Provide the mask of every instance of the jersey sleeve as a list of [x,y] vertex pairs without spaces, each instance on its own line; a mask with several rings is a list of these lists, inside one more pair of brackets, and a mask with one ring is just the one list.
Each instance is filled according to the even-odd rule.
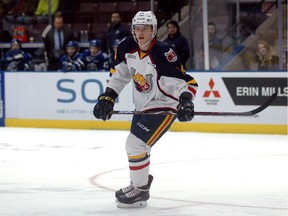
[[115,92],[119,95],[126,85],[131,81],[132,77],[129,71],[129,69],[126,63],[125,55],[128,51],[129,54],[129,42],[128,44],[125,38],[118,46],[117,50],[115,54],[113,63],[110,69],[110,79],[109,77],[108,87],[112,88]]
[[158,83],[160,84],[160,88],[164,89],[164,90],[169,88],[171,89],[168,91],[172,93],[171,88],[174,88],[174,90],[173,97],[179,98],[180,95],[184,92],[190,92],[194,98],[196,94],[198,88],[198,84],[196,80],[191,76],[187,74],[183,66],[180,61],[179,57],[176,53],[171,47],[162,45],[161,48],[162,49],[164,54],[160,56],[157,70],[159,75],[158,79],[159,79]]

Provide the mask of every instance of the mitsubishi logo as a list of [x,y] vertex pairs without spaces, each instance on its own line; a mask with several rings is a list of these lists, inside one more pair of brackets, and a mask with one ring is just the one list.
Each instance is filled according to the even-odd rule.
[[204,93],[203,97],[206,98],[210,97],[211,92],[213,94],[215,98],[220,98],[220,94],[219,91],[215,90],[213,90],[215,84],[212,78],[211,78],[209,82],[209,84],[210,90],[206,90]]

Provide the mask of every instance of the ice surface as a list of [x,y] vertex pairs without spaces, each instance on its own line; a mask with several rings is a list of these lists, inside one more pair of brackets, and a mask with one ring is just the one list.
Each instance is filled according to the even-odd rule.
[[0,216],[84,216],[89,215],[102,216],[145,216],[149,215],[162,216],[288,216],[288,174],[287,170],[288,158],[288,140],[286,135],[256,135],[224,134],[181,132],[169,132],[153,147],[151,157],[151,173],[155,177],[151,189],[151,197],[146,208],[140,209],[118,209],[115,204],[114,191],[128,184],[129,180],[128,164],[125,151],[125,140],[129,132],[125,131],[75,130],[53,129],[12,128],[0,128]]

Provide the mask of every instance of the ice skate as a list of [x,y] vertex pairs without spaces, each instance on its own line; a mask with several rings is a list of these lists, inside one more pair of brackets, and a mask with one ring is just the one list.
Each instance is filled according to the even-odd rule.
[[115,192],[116,202],[118,202],[118,197],[119,197],[133,190],[134,188],[132,181],[131,180],[130,185],[127,186],[118,190]]
[[[118,202],[118,197],[127,193],[133,190],[134,188],[132,181],[131,180],[130,185],[127,186],[118,190],[115,192],[116,202]],[[148,177],[148,184],[150,184],[150,186],[153,179],[153,177],[154,176],[150,175]]]
[[[134,188],[132,190],[124,194],[121,194],[121,196],[119,191],[119,196],[117,197],[118,203],[117,202],[117,207],[122,208],[139,208],[148,206],[146,201],[150,198],[150,195],[149,190],[154,177],[151,175],[149,175],[148,185],[140,187],[139,188],[131,186]],[[118,190],[121,191],[122,191],[122,189]],[[127,189],[129,187],[128,185]]]

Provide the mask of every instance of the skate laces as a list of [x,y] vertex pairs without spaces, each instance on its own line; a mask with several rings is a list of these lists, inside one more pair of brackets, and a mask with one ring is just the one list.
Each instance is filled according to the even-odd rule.
[[133,190],[128,192],[129,193],[125,193],[125,195],[129,198],[131,198],[137,196],[142,192],[146,192],[150,190],[148,189],[144,189],[131,186],[134,188]]
[[125,196],[128,196],[126,197],[131,198],[139,195],[141,192],[138,188],[134,188],[133,190],[125,194]]
[[121,189],[124,194],[134,189],[133,185],[131,184]]

